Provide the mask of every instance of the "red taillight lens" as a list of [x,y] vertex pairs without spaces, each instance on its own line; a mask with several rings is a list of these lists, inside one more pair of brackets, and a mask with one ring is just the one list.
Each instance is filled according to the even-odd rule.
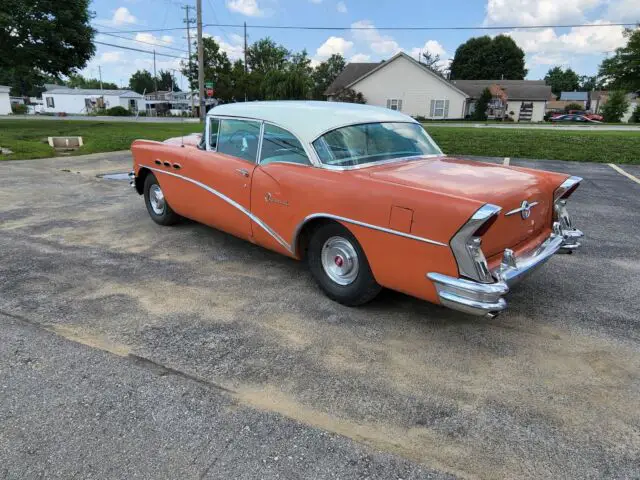
[[474,232],[474,236],[477,237],[482,237],[496,221],[499,215],[495,214],[486,221],[485,222],[479,229]]

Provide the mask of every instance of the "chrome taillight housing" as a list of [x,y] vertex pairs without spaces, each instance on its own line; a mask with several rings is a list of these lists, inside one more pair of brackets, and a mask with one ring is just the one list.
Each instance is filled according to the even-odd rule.
[[577,189],[583,178],[572,176],[565,180],[554,192],[554,224],[559,225],[559,232],[555,233],[563,236],[564,242],[561,251],[570,252],[580,246],[579,239],[584,235],[581,231],[575,228],[571,218],[566,207],[567,200],[572,193]]
[[450,244],[458,265],[459,273],[464,276],[482,283],[492,283],[495,281],[490,271],[484,254],[481,248],[482,240],[481,236],[496,219],[501,207],[490,204],[486,204],[474,213],[471,217],[456,234],[452,239]]

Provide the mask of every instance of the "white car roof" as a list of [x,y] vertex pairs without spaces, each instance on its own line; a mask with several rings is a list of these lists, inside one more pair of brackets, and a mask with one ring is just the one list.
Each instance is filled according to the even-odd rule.
[[397,111],[381,107],[359,104],[323,101],[258,101],[252,102],[231,103],[216,106],[208,112],[208,116],[226,116],[241,117],[262,120],[275,124],[290,131],[296,135],[304,142],[310,143],[323,133],[347,125],[378,122],[408,122],[417,123],[414,119]]

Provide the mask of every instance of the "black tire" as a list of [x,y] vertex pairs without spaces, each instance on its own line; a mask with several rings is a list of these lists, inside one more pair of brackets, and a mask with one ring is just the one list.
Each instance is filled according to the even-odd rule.
[[164,201],[164,205],[161,213],[157,213],[152,205],[150,191],[155,185],[159,189],[160,185],[153,173],[149,173],[145,179],[143,191],[144,195],[145,203],[148,212],[154,222],[160,225],[167,226],[173,225],[179,221],[181,217],[172,210],[165,198]]
[[[374,279],[365,254],[357,240],[345,227],[336,223],[328,223],[319,227],[313,232],[308,246],[307,259],[310,270],[316,282],[329,298],[339,303],[349,306],[356,306],[364,304],[372,300],[380,292],[381,288]],[[346,239],[356,252],[358,265],[357,276],[348,285],[341,285],[331,278],[323,266],[322,257],[323,249],[327,241],[335,238]]]

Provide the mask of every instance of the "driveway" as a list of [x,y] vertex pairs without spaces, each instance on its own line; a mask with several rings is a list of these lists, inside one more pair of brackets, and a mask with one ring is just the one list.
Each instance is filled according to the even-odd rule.
[[[637,478],[640,464],[640,284],[640,185],[607,165],[510,159],[511,164],[573,173],[586,179],[570,201],[575,223],[587,233],[583,249],[574,255],[557,256],[510,294],[508,312],[492,320],[470,317],[387,290],[368,306],[352,309],[332,302],[319,291],[303,265],[210,228],[187,221],[170,229],[152,223],[141,199],[125,182],[97,178],[99,173],[128,171],[131,161],[127,153],[0,163],[0,478],[51,477],[240,478]],[[627,172],[638,177],[640,168],[623,166]]]

